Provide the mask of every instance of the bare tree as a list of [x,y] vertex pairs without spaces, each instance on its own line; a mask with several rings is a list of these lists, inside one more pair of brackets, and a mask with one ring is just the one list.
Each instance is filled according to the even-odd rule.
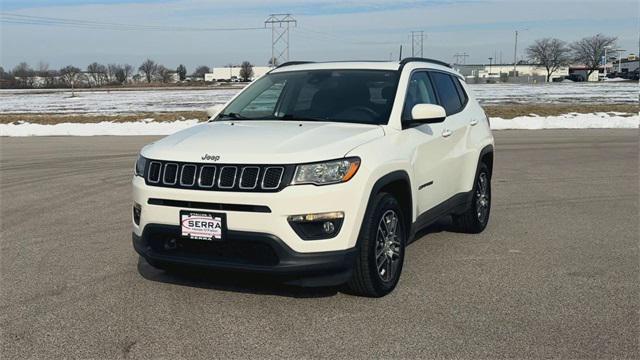
[[10,73],[5,71],[3,67],[0,66],[0,88],[10,88],[15,87],[15,80],[14,76]]
[[587,69],[587,79],[589,79],[590,75],[599,68],[604,53],[605,47],[611,46],[616,42],[617,38],[615,37],[610,37],[599,33],[591,37],[586,37],[571,44],[571,48],[573,52],[573,59],[574,61],[585,65]]
[[148,83],[151,83],[154,78],[157,74],[158,69],[158,65],[153,60],[149,59],[148,59],[140,65],[139,70],[139,71],[143,73]]
[[42,85],[45,87],[51,87],[53,86],[55,82],[54,71],[50,70],[49,68],[49,64],[41,60],[38,64],[37,69],[35,72],[37,76],[41,78],[43,82]]
[[61,77],[65,83],[71,86],[72,90],[72,97],[76,96],[74,92],[75,84],[81,79],[82,73],[80,69],[76,67],[70,65],[63,68],[59,71]]
[[[115,82],[116,82],[120,84],[124,84],[127,80],[129,76],[130,75],[126,73],[125,69],[125,65],[119,65],[115,65],[114,72]],[[131,67],[130,65],[126,65],[127,66]]]
[[554,38],[546,38],[542,39],[535,40],[535,42],[526,49],[529,59],[535,63],[544,66],[547,72],[546,80],[549,82],[552,74],[557,71],[560,67],[568,65],[570,61],[570,50],[564,41]]
[[243,61],[241,65],[241,66],[239,74],[240,77],[244,82],[248,82],[253,76],[254,75],[253,66],[249,61]]
[[110,85],[111,84],[118,82],[116,75],[116,74],[119,69],[120,68],[118,64],[111,63],[113,64],[107,64],[107,81]]
[[12,74],[15,79],[18,86],[21,87],[29,88],[33,86],[33,78],[35,73],[31,67],[25,62],[21,62],[12,69]]
[[158,65],[157,70],[159,80],[163,83],[168,83],[172,81],[174,72],[170,70],[162,65]]
[[95,62],[87,66],[87,71],[93,80],[93,84],[100,86],[106,82],[107,78],[107,71],[108,73],[107,67],[101,64]]
[[209,67],[205,65],[200,65],[202,66],[198,66],[192,75],[195,77],[204,79],[204,77],[206,73],[210,73],[211,71]]
[[121,84],[125,83],[132,77],[133,73],[133,68],[132,66],[128,64],[123,64],[125,65],[118,65],[115,73],[116,81]]

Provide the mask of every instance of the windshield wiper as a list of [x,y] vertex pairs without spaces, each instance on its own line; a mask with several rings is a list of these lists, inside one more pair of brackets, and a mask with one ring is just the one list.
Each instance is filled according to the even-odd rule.
[[331,119],[324,117],[315,117],[303,116],[299,116],[292,114],[286,114],[281,117],[278,119],[285,120],[308,121],[319,121],[323,122],[332,121]]
[[251,118],[248,118],[239,114],[240,113],[231,112],[230,113],[224,114],[220,114],[220,118],[229,118],[241,120],[248,120]]

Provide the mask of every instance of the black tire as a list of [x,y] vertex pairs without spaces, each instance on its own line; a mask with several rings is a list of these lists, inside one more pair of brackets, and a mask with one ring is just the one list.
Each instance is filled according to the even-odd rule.
[[[354,266],[353,275],[347,285],[348,291],[355,295],[370,297],[381,297],[391,292],[396,286],[399,280],[403,264],[407,232],[405,228],[404,215],[395,197],[387,193],[378,193],[372,201],[371,207],[367,212],[364,219],[358,241],[359,251]],[[392,214],[396,214],[395,231],[388,231],[389,234],[397,234],[388,237],[382,236],[385,231],[379,232],[378,226],[384,226],[383,215],[387,219],[393,219]],[[382,262],[383,269],[378,271],[379,260]],[[381,253],[382,257],[376,258],[376,252]]]
[[[452,216],[455,228],[460,232],[474,234],[481,233],[487,226],[489,219],[491,207],[491,175],[486,164],[480,163],[479,171],[474,180],[474,185],[472,190],[473,194],[470,206],[464,213]],[[486,187],[483,191],[483,181]]]

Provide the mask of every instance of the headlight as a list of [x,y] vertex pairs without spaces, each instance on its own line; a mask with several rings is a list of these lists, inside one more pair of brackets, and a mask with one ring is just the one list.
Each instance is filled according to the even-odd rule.
[[292,181],[292,185],[305,184],[324,185],[345,182],[349,180],[354,176],[358,169],[360,164],[360,159],[355,157],[318,163],[297,165],[294,177]]
[[134,171],[134,175],[137,176],[144,177],[144,173],[146,164],[148,160],[140,155],[139,154],[137,161],[136,160]]

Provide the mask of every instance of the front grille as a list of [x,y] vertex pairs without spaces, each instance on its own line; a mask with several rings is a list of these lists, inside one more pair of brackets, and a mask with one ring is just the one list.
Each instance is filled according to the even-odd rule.
[[280,191],[290,183],[294,170],[294,165],[265,165],[209,164],[175,162],[169,161],[149,160],[145,170],[145,181],[146,185],[201,190],[226,191],[261,192],[273,192]]

